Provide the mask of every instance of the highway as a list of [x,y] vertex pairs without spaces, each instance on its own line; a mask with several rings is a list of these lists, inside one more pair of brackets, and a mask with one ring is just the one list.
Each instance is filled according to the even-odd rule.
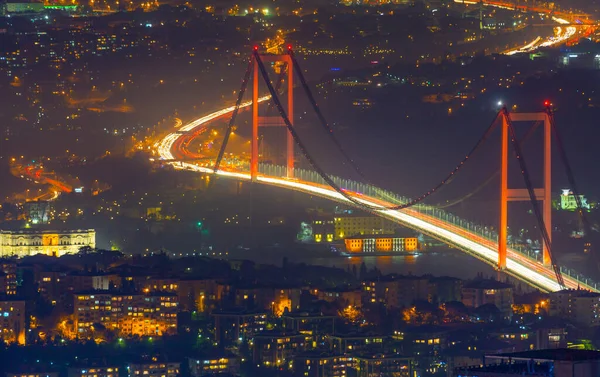
[[[391,220],[404,226],[426,234],[463,251],[493,266],[497,264],[498,257],[497,244],[475,233],[435,217],[421,213],[409,208],[402,210],[389,210],[384,208],[394,204],[377,198],[357,193],[347,192],[358,201],[373,207],[380,208],[373,211],[374,214]],[[235,107],[231,106],[217,111],[192,121],[175,132],[171,133],[155,144],[155,150],[160,159],[164,160],[175,168],[203,173],[214,173],[212,168],[204,167],[193,163],[172,161],[175,155],[185,154],[185,151],[177,151],[183,144],[178,140],[186,136],[180,131],[193,132],[210,127],[210,123],[233,112]],[[561,288],[556,281],[553,269],[533,260],[514,250],[508,249],[507,266],[505,272],[524,281],[544,291],[556,291]],[[356,205],[330,187],[310,182],[278,177],[259,175],[256,182],[307,193],[352,206]],[[246,172],[240,172],[220,169],[216,174],[223,177],[239,180],[250,180],[250,174]],[[566,286],[573,289],[580,287],[595,290],[594,286],[590,287],[568,276],[564,276]],[[249,101],[241,104],[245,108],[251,105]],[[261,102],[268,100],[269,96],[259,98]]]
[[[539,37],[527,44],[504,52],[505,55],[512,55],[520,53],[529,53],[541,48],[560,45],[566,43],[575,37],[578,33],[578,27],[572,25],[572,23],[578,23],[583,27],[589,26],[588,28],[594,27],[594,23],[589,20],[589,16],[587,14],[585,21],[567,12],[557,12],[545,7],[534,7],[523,5],[517,5],[502,1],[482,0],[482,4],[486,6],[509,10],[518,10],[524,12],[536,13],[550,18],[557,23],[556,32],[555,36],[546,38],[546,39]],[[480,5],[480,0],[454,0],[455,3],[467,5]]]
[[50,172],[45,172],[42,165],[30,166],[26,166],[19,164],[12,164],[10,169],[12,174],[17,177],[21,177],[37,184],[46,184],[50,186],[46,192],[33,198],[27,198],[27,200],[47,200],[51,201],[57,199],[61,193],[70,193],[74,190],[70,185],[56,178],[54,173]]

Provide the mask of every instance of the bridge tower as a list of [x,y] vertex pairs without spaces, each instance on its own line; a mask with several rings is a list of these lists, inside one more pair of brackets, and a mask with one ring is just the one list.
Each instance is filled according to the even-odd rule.
[[[529,201],[530,199],[527,189],[508,189],[508,164],[509,152],[508,147],[510,135],[509,128],[509,124],[506,115],[502,115],[501,148],[501,183],[500,216],[498,247],[498,269],[502,270],[506,268],[507,248],[507,227],[508,201]],[[512,122],[542,121],[544,125],[544,152],[543,163],[544,167],[543,178],[543,188],[538,188],[534,189],[535,195],[537,200],[542,202],[543,221],[550,240],[552,227],[551,218],[551,133],[552,131],[550,117],[547,112],[540,112],[536,113],[511,113],[510,118]],[[552,265],[547,243],[543,242],[543,264],[547,266]]]
[[[259,139],[258,128],[271,126],[286,127],[281,116],[277,115],[273,116],[259,116],[259,77],[260,71],[256,60],[253,56],[253,85],[252,108],[252,129],[251,152],[251,180],[255,182],[258,174],[258,162],[259,158],[258,143]],[[291,55],[287,54],[280,55],[266,54],[260,54],[260,59],[265,63],[283,63],[287,67],[281,67],[281,69],[287,68],[287,107],[286,112],[289,119],[293,125],[293,64]],[[294,178],[294,139],[290,133],[286,131],[287,139],[287,178]],[[259,48],[254,47],[255,51]]]

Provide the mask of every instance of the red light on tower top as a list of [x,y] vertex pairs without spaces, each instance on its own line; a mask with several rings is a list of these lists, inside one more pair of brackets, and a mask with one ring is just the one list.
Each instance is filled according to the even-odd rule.
[[293,45],[289,44],[288,43],[287,48],[290,52],[292,50],[292,46]]
[[545,100],[544,102],[544,106],[546,107],[550,107],[551,106],[551,102],[549,100]]
[[259,49],[258,45],[254,45],[253,49],[254,51],[258,51],[258,47]]

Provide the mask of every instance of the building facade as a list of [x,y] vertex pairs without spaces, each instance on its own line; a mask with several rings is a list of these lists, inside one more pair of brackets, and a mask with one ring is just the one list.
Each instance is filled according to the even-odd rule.
[[473,308],[476,308],[486,304],[494,304],[502,314],[504,318],[512,319],[512,306],[514,302],[513,290],[511,285],[499,281],[484,279],[480,279],[465,283],[462,289],[462,301],[465,306]]
[[304,353],[295,357],[294,360],[294,376],[299,377],[345,377],[349,368],[353,367],[353,357],[344,355],[322,354],[313,352],[309,353]]
[[419,243],[417,237],[400,237],[393,235],[363,235],[359,236],[352,236],[344,239],[346,251],[350,253],[388,252],[413,252],[419,250]]
[[68,377],[119,377],[119,370],[118,366],[114,365],[108,366],[88,366],[74,367],[68,368],[67,373]]
[[564,349],[545,349],[512,353],[498,354],[499,355],[488,354],[481,360],[471,367],[460,367],[455,369],[453,375],[459,377],[514,377],[527,376],[550,377],[591,377],[600,375],[600,352],[588,350]]
[[155,361],[157,362],[130,363],[127,367],[129,377],[178,377],[181,363],[177,362],[161,362]]
[[25,305],[25,301],[15,300],[2,300],[0,303],[0,339],[7,343],[15,343],[21,345],[25,345],[25,320],[26,314]]
[[22,230],[0,230],[0,257],[4,257],[13,256],[22,257],[40,254],[59,257],[66,254],[77,253],[81,247],[87,247],[95,248],[95,230],[91,229],[83,230],[66,230],[62,231],[46,230],[24,229]]
[[16,276],[17,267],[16,263],[9,260],[0,260],[0,295],[16,295],[17,291],[17,274]]
[[235,356],[228,356],[224,357],[220,357],[188,358],[188,365],[191,377],[200,377],[208,375],[212,375],[225,374],[233,376],[238,376],[240,373],[240,359]]
[[585,326],[592,327],[600,325],[600,294],[584,290],[567,289],[556,292],[550,293],[549,300],[549,315],[555,316],[571,320]]
[[413,377],[414,363],[413,359],[402,357],[396,354],[372,354],[370,355],[362,355],[354,358],[354,369],[355,367],[357,377],[389,376],[402,377]]
[[294,356],[305,350],[305,335],[295,332],[264,331],[255,335],[253,339],[253,360],[255,364],[267,367],[280,367],[292,360]]
[[117,332],[119,336],[127,337],[132,336],[157,336],[177,333],[177,320],[178,304],[177,295],[166,293],[137,294],[116,293],[101,291],[91,291],[89,292],[75,294],[74,300],[75,328],[78,338],[88,338],[92,336],[95,324],[101,324],[107,329]]
[[370,235],[393,234],[398,229],[398,225],[388,220],[379,217],[371,216],[357,216],[349,215],[347,216],[339,216],[334,218],[334,239],[344,239],[348,237],[360,235]]
[[237,344],[250,341],[256,334],[265,330],[267,321],[267,312],[229,311],[219,311],[211,313],[215,320],[215,339],[218,344],[228,345]]
[[373,280],[366,280],[362,282],[363,296],[362,303],[381,303],[390,308],[399,308],[411,306],[415,300],[421,300],[427,301],[429,296],[429,281],[428,277],[422,276],[410,276],[396,275],[392,274]]

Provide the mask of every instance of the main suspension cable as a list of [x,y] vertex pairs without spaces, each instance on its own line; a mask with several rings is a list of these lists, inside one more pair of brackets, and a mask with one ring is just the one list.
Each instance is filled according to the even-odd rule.
[[227,144],[235,122],[237,115],[239,111],[242,100],[252,71],[252,67],[253,63],[251,58],[249,61],[240,89],[234,110],[233,111],[227,128],[224,137],[223,142],[220,148],[219,153],[214,166],[213,170],[213,174],[216,174],[220,167],[221,161],[224,155]]
[[292,62],[293,68],[300,80],[302,86],[308,98],[311,105],[319,120],[321,125],[325,130],[334,144],[346,160],[360,177],[366,180],[367,179],[355,162],[345,150],[334,134],[332,129],[329,125],[319,107],[312,92],[296,59],[292,49],[288,49],[288,53]]
[[[475,195],[490,183],[500,174],[501,170],[499,169],[494,172],[491,175],[472,191],[465,195],[451,202],[436,206],[437,209],[443,209],[451,207],[458,204]],[[538,121],[529,128],[527,132],[519,142],[522,145],[532,136],[534,132],[541,123],[542,122]]]
[[560,287],[564,290],[565,286],[563,277],[554,255],[551,250],[552,245],[551,244],[550,235],[546,227],[541,210],[539,206],[533,185],[522,153],[520,144],[517,140],[516,133],[508,111],[505,107],[502,111],[507,123],[510,134],[511,140],[527,189],[533,209],[535,215],[542,234],[543,242],[545,243],[557,281]]
[[255,50],[254,55],[255,60],[267,87],[271,95],[271,98],[290,133],[306,159],[312,167],[321,177],[328,184],[337,192],[345,198],[356,205],[370,210],[383,209],[383,207],[370,206],[357,200],[357,199],[349,195],[334,182],[332,178],[325,173],[308,152],[306,147],[300,138],[290,121],[281,103],[277,94],[270,81],[265,67],[259,54]]
[[[284,79],[286,75],[286,70],[282,68],[277,78],[275,89],[277,93],[282,93],[281,87],[283,83]],[[273,106],[271,101],[267,105],[266,114],[264,115],[269,116]],[[292,69],[292,68],[288,66],[287,69]]]
[[483,135],[471,150],[461,161],[440,183],[423,195],[404,204],[390,207],[368,205],[350,195],[333,181],[316,162],[309,153],[290,121],[268,77],[268,75],[259,54],[255,50],[254,55],[258,66],[271,95],[271,99],[276,106],[289,131],[293,138],[300,148],[304,156],[310,164],[321,177],[328,184],[337,192],[345,198],[358,206],[371,210],[401,210],[416,205],[434,193],[441,187],[449,182],[471,156],[483,143],[494,129],[498,115],[494,120]]

